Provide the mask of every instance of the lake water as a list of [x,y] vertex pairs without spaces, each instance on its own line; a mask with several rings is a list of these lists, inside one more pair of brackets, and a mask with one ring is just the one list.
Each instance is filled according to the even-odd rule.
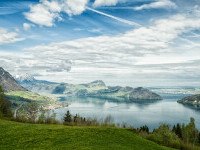
[[197,128],[200,130],[200,110],[190,108],[178,103],[177,104],[177,100],[189,95],[177,94],[161,94],[164,99],[160,101],[152,102],[146,102],[136,103],[138,102],[130,103],[119,103],[113,102],[106,100],[90,98],[62,98],[62,100],[67,100],[65,101],[71,105],[67,106],[69,107],[56,109],[55,111],[57,114],[58,119],[62,119],[65,113],[69,110],[73,115],[78,114],[83,117],[87,117],[101,119],[105,119],[110,114],[114,120],[114,123],[125,124],[129,126],[132,126],[136,128],[145,125],[147,125],[151,130],[158,127],[160,123],[166,123],[172,126],[177,123],[188,123],[191,117],[195,118]]

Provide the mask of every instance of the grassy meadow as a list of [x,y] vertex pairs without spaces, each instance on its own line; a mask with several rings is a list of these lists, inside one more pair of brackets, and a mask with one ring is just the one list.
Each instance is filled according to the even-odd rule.
[[68,149],[87,150],[98,149],[129,150],[127,149],[134,150],[166,150],[171,149],[159,145],[153,142],[144,139],[140,137],[131,131],[127,129],[106,127],[72,127],[60,125],[48,125],[28,124],[12,122],[10,121],[0,120],[0,150],[19,149]]

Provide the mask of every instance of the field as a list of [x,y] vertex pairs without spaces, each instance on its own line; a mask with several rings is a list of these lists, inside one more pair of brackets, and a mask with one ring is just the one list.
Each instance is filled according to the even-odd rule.
[[98,150],[96,149],[125,150],[129,149],[134,150],[167,150],[170,148],[163,147],[150,141],[148,141],[138,136],[131,131],[127,129],[104,127],[71,127],[60,125],[45,125],[27,124],[12,122],[10,121],[0,120],[0,150],[19,149],[66,149],[89,150],[93,149]]
[[13,111],[17,108],[23,103],[26,104],[24,103],[32,102],[36,102],[46,110],[58,108],[62,107],[66,107],[68,104],[57,101],[58,99],[54,97],[41,96],[41,95],[32,92],[26,91],[14,91],[6,93],[5,92],[6,97],[11,103],[11,107]]
[[52,98],[46,97],[47,96],[42,96],[38,94],[32,92],[26,91],[14,91],[6,93],[6,95],[15,96],[19,96],[24,98],[27,99],[34,101],[52,101]]

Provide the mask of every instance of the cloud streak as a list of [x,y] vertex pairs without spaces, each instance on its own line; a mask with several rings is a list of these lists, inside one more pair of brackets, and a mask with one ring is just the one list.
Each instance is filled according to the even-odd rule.
[[[127,21],[129,20],[124,19],[111,15],[107,14],[89,7],[87,7],[88,1],[89,0],[59,0],[51,0],[53,1],[45,0],[40,0],[40,3],[35,5],[31,5],[30,8],[30,12],[28,12],[24,13],[25,17],[30,21],[41,26],[45,26],[50,27],[54,26],[56,20],[57,21],[62,21],[63,19],[61,13],[65,13],[69,15],[69,16],[78,15],[79,15],[87,9],[88,10],[92,11],[101,15],[106,16],[113,19],[129,25],[136,26],[140,26],[139,24],[132,21]],[[109,6],[114,5],[118,3],[118,0],[96,0],[93,5],[94,7],[103,6]],[[28,27],[27,24],[26,27]]]
[[107,14],[97,10],[87,7],[87,9],[94,12],[99,14],[113,19],[121,22],[126,24],[138,27],[142,25],[140,25],[138,23],[131,21],[126,20],[112,15]]

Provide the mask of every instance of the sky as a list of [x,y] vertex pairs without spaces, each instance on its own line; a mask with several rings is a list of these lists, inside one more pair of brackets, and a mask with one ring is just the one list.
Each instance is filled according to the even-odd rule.
[[90,82],[96,80],[102,80],[108,85],[117,85],[137,87],[140,86],[146,87],[167,86],[200,86],[200,0],[0,0],[0,66],[14,75],[27,73],[33,75],[36,79],[77,84]]

